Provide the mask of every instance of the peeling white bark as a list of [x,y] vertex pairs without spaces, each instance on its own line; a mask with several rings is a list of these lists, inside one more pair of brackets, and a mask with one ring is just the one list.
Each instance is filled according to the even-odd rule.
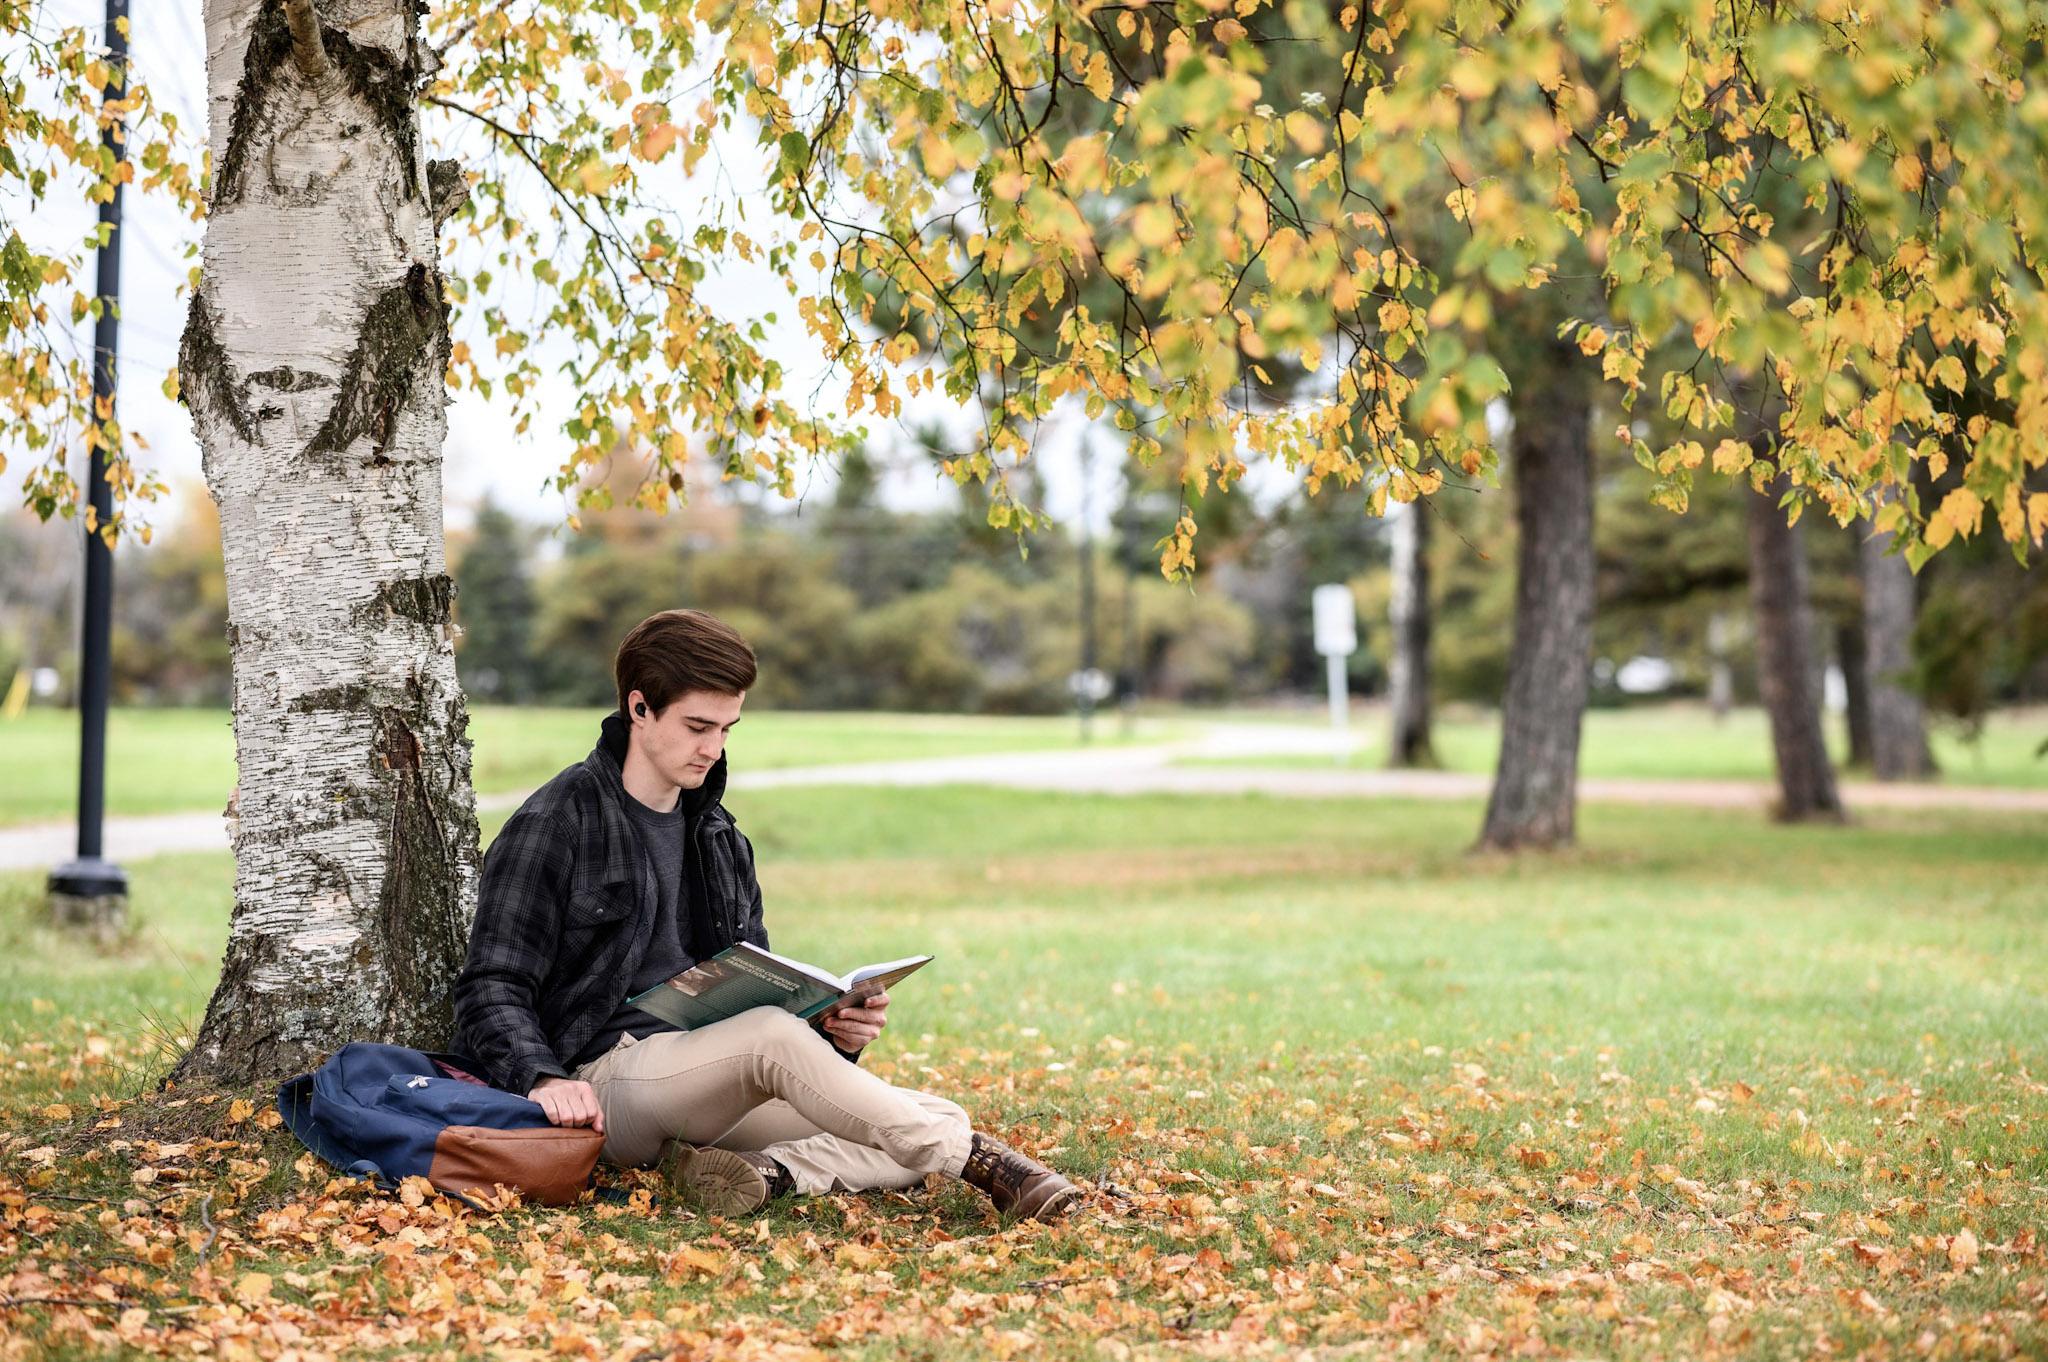
[[[455,673],[442,528],[441,456],[446,406],[437,254],[409,87],[399,107],[415,131],[404,147],[385,112],[363,97],[362,72],[383,73],[370,88],[391,89],[417,66],[412,0],[323,0],[314,8],[327,33],[324,72],[310,78],[294,56],[282,0],[205,0],[205,21],[216,176],[182,378],[220,514],[229,602],[239,783],[235,911],[223,977],[185,1071],[241,1075],[289,1068],[355,1038],[439,1045],[430,1025],[459,961],[475,896],[476,834],[464,705]],[[220,174],[231,152],[239,173]]]

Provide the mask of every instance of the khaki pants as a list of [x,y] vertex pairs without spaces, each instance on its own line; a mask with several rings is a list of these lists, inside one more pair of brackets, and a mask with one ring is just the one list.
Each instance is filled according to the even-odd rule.
[[655,1163],[669,1139],[739,1151],[766,1151],[789,1169],[800,1192],[809,1193],[914,1187],[931,1171],[958,1177],[970,1151],[972,1128],[964,1109],[945,1098],[891,1085],[840,1055],[830,1040],[807,1022],[780,1008],[764,1005],[695,1031],[658,1033],[641,1040],[624,1034],[612,1049],[576,1069],[572,1077],[591,1084],[605,1119],[604,1159],[625,1168]]

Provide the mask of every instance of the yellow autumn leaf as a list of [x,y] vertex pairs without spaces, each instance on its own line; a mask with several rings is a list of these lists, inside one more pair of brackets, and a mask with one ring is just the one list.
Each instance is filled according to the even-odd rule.
[[1983,506],[1981,498],[1967,488],[1952,489],[1943,500],[1934,520],[1948,525],[1955,534],[1967,539],[1979,528]]
[[1284,120],[1284,127],[1290,139],[1304,154],[1313,155],[1322,151],[1325,145],[1327,128],[1324,122],[1304,110],[1296,110],[1289,113]]
[[658,1262],[667,1281],[671,1284],[697,1277],[716,1276],[723,1272],[726,1261],[724,1254],[684,1245],[659,1255]]
[[661,122],[652,128],[643,136],[639,149],[640,155],[650,161],[658,161],[670,151],[680,134],[680,129],[670,122]]
[[927,129],[920,138],[919,146],[926,173],[936,179],[942,179],[951,174],[957,167],[957,158],[950,142],[934,130]]
[[594,195],[607,192],[618,179],[623,169],[597,159],[585,161],[577,170],[576,181],[583,192]]
[[1139,206],[1132,216],[1131,228],[1134,241],[1148,249],[1157,249],[1175,238],[1175,229],[1170,210],[1164,205],[1154,202],[1149,202]]
[[1712,453],[1712,467],[1715,473],[1732,475],[1746,470],[1755,458],[1750,447],[1747,443],[1728,438],[1719,442]]
[[1955,538],[1954,523],[1938,515],[1929,519],[1924,528],[1923,539],[1929,549],[1938,550],[1944,547]]
[[245,1272],[235,1280],[234,1293],[237,1299],[248,1304],[260,1303],[270,1298],[273,1282],[271,1275],[260,1272]]
[[1092,54],[1084,84],[1091,94],[1099,101],[1108,101],[1113,87],[1111,65],[1105,52],[1098,51]]
[[1452,63],[1449,72],[1450,83],[1460,95],[1469,100],[1480,100],[1491,94],[1498,84],[1499,71],[1495,63],[1469,52]]

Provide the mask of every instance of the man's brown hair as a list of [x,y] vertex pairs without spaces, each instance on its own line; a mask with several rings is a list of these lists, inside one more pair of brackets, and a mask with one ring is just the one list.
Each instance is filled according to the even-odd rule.
[[631,691],[640,690],[652,712],[658,713],[679,696],[694,690],[734,696],[751,688],[756,680],[757,660],[753,650],[735,630],[707,612],[693,609],[671,609],[645,618],[628,633],[616,653],[614,668],[620,712],[624,716]]

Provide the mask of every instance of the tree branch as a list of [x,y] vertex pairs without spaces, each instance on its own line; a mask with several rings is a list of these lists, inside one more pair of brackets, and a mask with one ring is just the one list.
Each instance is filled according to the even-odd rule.
[[294,57],[301,72],[307,79],[318,81],[331,75],[333,70],[324,47],[319,19],[313,0],[284,0],[284,9],[291,33]]

